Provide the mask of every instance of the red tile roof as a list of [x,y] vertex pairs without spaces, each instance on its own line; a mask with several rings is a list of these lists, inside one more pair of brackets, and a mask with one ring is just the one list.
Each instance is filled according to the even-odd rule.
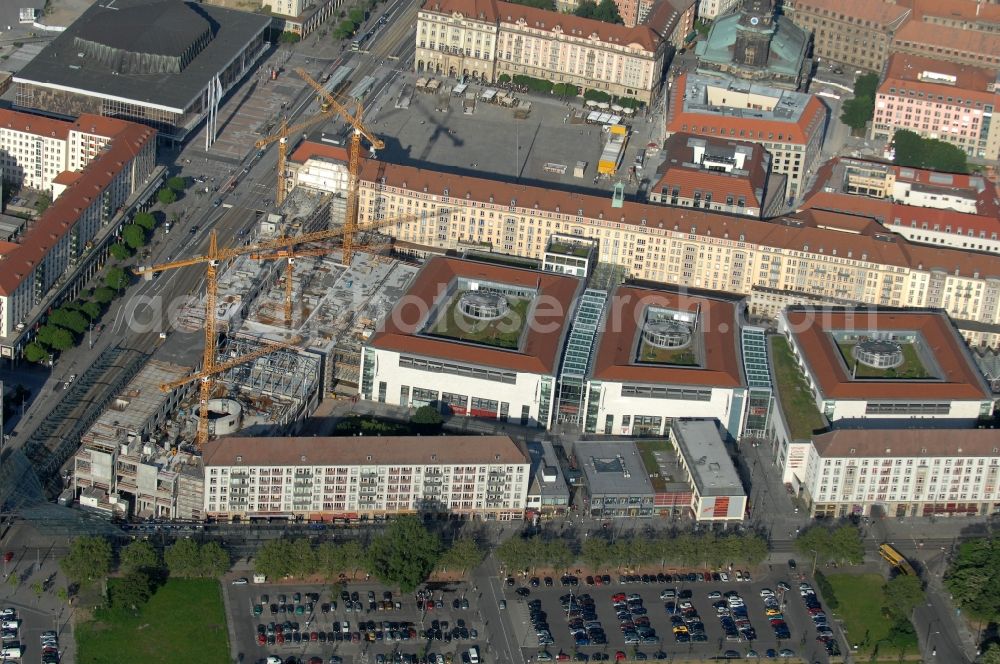
[[[11,296],[21,283],[44,259],[48,252],[66,232],[70,230],[82,214],[147,143],[155,140],[156,131],[146,126],[130,122],[88,115],[83,115],[74,123],[63,122],[63,137],[68,136],[68,131],[73,128],[88,132],[99,125],[113,138],[109,145],[80,172],[80,177],[63,192],[36,221],[35,225],[24,236],[17,248],[4,256],[0,262],[0,295]],[[42,118],[44,126],[55,132],[55,121]],[[33,118],[29,124],[38,127]]]
[[496,0],[426,0],[421,7],[423,11],[447,14],[453,14],[457,13],[469,18],[493,22],[499,21],[499,13]]
[[[447,192],[451,198],[483,202],[495,201],[504,207],[513,201],[521,209],[580,216],[586,219],[603,219],[627,226],[646,227],[652,232],[661,229],[702,236],[740,238],[750,244],[807,252],[829,254],[893,266],[942,270],[967,276],[979,274],[981,278],[1000,277],[1000,256],[913,244],[895,235],[892,242],[875,237],[885,231],[873,220],[860,235],[818,228],[812,219],[802,214],[788,216],[794,223],[779,221],[766,222],[699,210],[671,207],[625,200],[621,208],[612,207],[611,197],[571,192],[394,164],[381,160],[363,160],[361,168],[362,188],[383,180],[386,187],[441,196]],[[846,223],[858,221],[859,214],[830,214]]]
[[47,136],[66,140],[73,123],[30,114],[13,111],[6,109],[0,109],[0,128],[12,129],[17,131],[34,134],[38,136]]
[[938,47],[954,51],[971,59],[980,54],[987,56],[995,63],[1000,57],[1000,39],[996,33],[951,27],[910,20],[896,32],[890,50],[893,51],[904,48],[910,48],[907,43],[912,43],[925,47]]
[[310,141],[303,141],[292,154],[289,158],[290,162],[301,163],[313,158],[319,157],[347,163],[349,158],[347,147],[336,146]]
[[81,173],[78,171],[61,171],[52,181],[53,183],[63,185],[70,185],[81,177]]
[[896,0],[900,6],[912,9],[914,19],[921,20],[928,16],[967,20],[971,22],[981,21],[986,22],[1000,22],[1000,5],[992,4],[988,2],[978,2],[974,0]]
[[794,10],[826,11],[832,14],[831,18],[835,18],[839,15],[844,17],[840,20],[852,20],[856,22],[870,21],[881,26],[888,26],[895,23],[910,13],[908,8],[890,2],[866,0],[793,0],[792,6]]
[[[711,191],[713,202],[725,203],[727,196],[744,196],[748,207],[762,207],[768,172],[765,162],[766,152],[761,144],[736,141],[709,136],[697,136],[682,132],[671,135],[665,143],[666,159],[657,170],[659,178],[652,188],[657,191],[667,184],[679,187],[681,197],[692,197],[695,189],[703,193]],[[752,150],[744,162],[745,174],[731,173],[709,170],[693,163],[693,150],[687,143],[692,137],[707,141],[707,148],[732,149],[736,147],[746,147]]]
[[[726,138],[750,141],[759,140],[808,145],[812,132],[821,130],[827,113],[826,107],[812,94],[805,107],[797,120],[787,122],[770,119],[717,114],[683,110],[687,91],[688,74],[684,73],[675,80],[672,89],[673,97],[667,123],[667,133],[672,134],[678,132],[687,132],[702,136],[713,136],[710,132],[714,130],[720,134],[726,132]],[[747,132],[747,136],[740,136],[741,131]],[[778,135],[782,136],[781,140],[776,139]]]
[[889,457],[893,458],[906,457],[928,458],[941,457],[997,456],[998,439],[996,429],[930,429],[915,427],[889,430],[879,429],[840,429],[813,436],[812,442],[820,456],[825,458],[840,457]]
[[[619,286],[611,297],[597,346],[591,378],[597,380],[653,384],[694,385],[733,388],[744,384],[738,347],[739,318],[736,304],[730,301],[644,288]],[[645,318],[645,311],[650,305],[684,312],[699,313],[700,345],[704,352],[703,367],[672,367],[634,362],[640,326]]]
[[[885,77],[878,90],[878,94],[891,95],[890,88],[900,88],[937,95],[945,95],[952,97],[970,98],[974,100],[993,102],[997,95],[997,91],[988,92],[987,87],[995,83],[996,79],[995,69],[965,65],[913,54],[897,53],[890,56]],[[927,80],[920,80],[919,76],[926,71],[957,77],[955,85]]]
[[[966,345],[943,312],[933,311],[886,311],[828,310],[794,306],[786,310],[784,314],[799,354],[808,367],[824,398],[844,400],[981,400],[990,398],[990,393],[970,355]],[[839,330],[914,330],[921,333],[926,350],[930,352],[941,370],[941,380],[882,380],[874,379],[852,380],[837,346],[828,333]]]
[[523,19],[526,23],[526,27],[548,31],[552,31],[558,26],[564,35],[571,35],[585,39],[596,34],[600,41],[625,46],[636,44],[648,51],[656,51],[661,40],[655,31],[645,24],[630,28],[625,26],[561,13],[498,0],[496,2],[500,23],[515,24]]
[[524,449],[509,437],[501,436],[376,436],[361,438],[351,437],[223,437],[205,444],[204,467],[216,466],[292,466],[393,465],[524,464],[530,461]]
[[[382,321],[379,328],[368,342],[372,347],[399,352],[493,367],[527,373],[550,375],[555,373],[578,291],[582,288],[582,282],[576,278],[556,274],[438,256],[427,262],[416,276],[405,296],[396,304],[391,314]],[[441,300],[449,283],[460,277],[473,280],[480,279],[511,285],[538,289],[524,329],[521,350],[508,350],[421,335],[428,315]]]

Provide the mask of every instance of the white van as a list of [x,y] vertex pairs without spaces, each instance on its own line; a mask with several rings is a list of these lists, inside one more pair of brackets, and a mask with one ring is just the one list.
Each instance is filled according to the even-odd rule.
[[14,647],[4,648],[0,651],[0,657],[9,658],[20,659],[23,653],[22,649],[19,645],[18,647]]
[[16,619],[7,619],[0,622],[0,628],[5,629],[19,629],[20,621]]
[[480,664],[480,658],[479,653],[478,646],[472,646],[468,652],[469,664]]

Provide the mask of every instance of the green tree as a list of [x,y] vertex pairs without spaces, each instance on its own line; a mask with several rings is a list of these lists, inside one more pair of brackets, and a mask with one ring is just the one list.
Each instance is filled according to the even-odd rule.
[[914,608],[924,601],[924,590],[920,579],[916,576],[900,574],[888,581],[883,588],[885,599],[884,610],[900,619],[908,620]]
[[595,19],[605,22],[616,24],[623,24],[623,20],[614,1],[615,0],[601,0],[597,5]]
[[350,19],[345,19],[333,30],[333,38],[340,40],[353,36],[356,30],[356,26]]
[[555,539],[545,542],[543,551],[544,562],[559,573],[565,572],[568,567],[573,563],[575,557],[567,542],[561,539]]
[[360,26],[364,22],[366,17],[366,13],[363,9],[357,8],[353,8],[349,10],[348,15],[349,20],[353,23],[355,27]]
[[437,564],[441,551],[441,540],[434,534],[428,531],[418,519],[412,516],[404,516],[392,522],[386,530],[372,541],[368,549],[369,572],[384,583],[398,585],[403,592],[409,593],[424,581]]
[[596,17],[597,9],[597,4],[596,0],[580,0],[572,13],[578,17],[594,19]]
[[429,405],[425,405],[418,408],[409,421],[423,433],[439,430],[443,423],[443,417],[437,408]]
[[980,661],[979,659],[980,664],[1000,664],[1000,644],[992,643],[985,650],[982,655]]
[[449,548],[443,552],[438,563],[438,568],[444,571],[458,570],[464,574],[479,564],[483,558],[483,552],[473,538],[463,537],[455,540]]
[[146,231],[140,226],[136,224],[129,224],[124,227],[122,231],[122,239],[127,246],[133,250],[137,250],[146,244]]
[[23,352],[25,359],[30,362],[39,363],[48,360],[50,354],[46,347],[37,341],[32,341],[25,346]]
[[52,198],[46,195],[42,195],[36,201],[34,205],[36,212],[40,215],[46,211],[50,206],[52,202]]
[[37,336],[38,342],[46,346],[59,351],[64,351],[72,348],[75,342],[73,335],[68,331],[62,328],[52,325],[47,324],[38,329]]
[[153,593],[153,583],[151,577],[143,571],[132,571],[119,578],[113,580],[109,587],[110,603],[113,608],[129,613],[138,614],[151,597]]
[[111,302],[116,296],[115,290],[107,287],[99,287],[94,290],[93,297],[96,302],[103,305]]
[[866,97],[855,97],[844,102],[842,106],[841,121],[848,126],[855,132],[862,132],[866,127],[868,122],[872,119],[874,111],[874,99]]
[[49,315],[49,322],[62,328],[70,330],[76,334],[80,334],[87,329],[89,322],[84,315],[78,311],[67,309],[65,306],[55,310]]
[[119,260],[124,260],[128,258],[132,255],[132,250],[122,243],[115,243],[109,246],[109,252],[114,259]]
[[278,42],[284,44],[292,44],[297,43],[301,41],[301,36],[297,33],[290,31],[283,31],[279,37]]
[[30,588],[36,594],[36,599],[40,599],[44,592],[44,584],[42,580],[37,580],[31,584]]
[[135,540],[121,549],[119,556],[119,569],[126,574],[131,572],[140,571],[148,573],[159,571],[162,567],[162,562],[158,553],[151,543],[147,540]]
[[347,562],[344,556],[342,547],[332,542],[327,541],[320,544],[316,549],[316,558],[318,570],[326,580],[331,580],[337,578],[339,573],[346,571]]
[[794,548],[805,557],[811,559],[815,558],[818,563],[825,563],[833,558],[833,547],[831,533],[827,528],[821,525],[816,525],[805,530],[798,536],[794,543]]
[[177,193],[181,193],[188,187],[189,181],[187,177],[181,176],[175,176],[168,179],[166,183],[167,187]]
[[964,173],[968,172],[967,155],[958,147],[937,139],[924,139],[914,132],[907,130],[897,130],[894,134],[893,140],[894,154],[894,162],[899,165],[948,172]]
[[612,99],[611,95],[602,91],[594,89],[589,89],[584,92],[584,99],[588,101],[606,102],[610,102]]
[[365,549],[357,540],[351,540],[341,545],[341,554],[345,562],[343,571],[350,572],[353,576],[357,571],[365,566]]
[[293,556],[289,559],[289,574],[294,577],[299,578],[304,578],[315,574],[318,570],[318,558],[315,551],[312,546],[311,541],[307,538],[299,538],[292,543]]
[[105,282],[110,289],[120,290],[128,285],[129,278],[128,275],[124,269],[117,267],[113,267],[108,270],[105,278]]
[[254,560],[255,571],[266,576],[274,582],[290,576],[292,571],[291,561],[295,554],[293,543],[286,539],[280,538],[267,541],[258,550]]
[[496,552],[497,557],[508,572],[512,574],[532,567],[535,561],[532,551],[532,546],[529,541],[523,538],[515,536],[503,542],[498,548]]
[[960,545],[953,562],[945,577],[945,584],[958,605],[970,615],[980,620],[994,622],[1000,621],[1000,537],[969,539]]
[[163,558],[171,577],[198,577],[202,576],[201,572],[202,564],[200,547],[196,542],[190,539],[181,539],[165,549]]
[[216,578],[221,576],[227,572],[231,565],[231,561],[229,553],[225,551],[219,543],[215,542],[207,542],[200,547],[200,576],[211,578]]
[[101,306],[95,302],[91,301],[85,301],[80,303],[80,310],[92,321],[98,320],[102,312]]
[[599,537],[594,537],[585,539],[581,549],[581,559],[586,566],[596,572],[600,571],[609,562],[608,542]]
[[866,97],[874,100],[876,96],[879,83],[879,76],[873,73],[869,73],[857,77],[853,86],[853,92],[855,97]]
[[[152,231],[156,224],[156,219],[151,213],[145,212],[138,212],[133,219],[133,223],[146,231]],[[172,177],[171,182],[174,181]],[[181,189],[183,189],[182,185]]]
[[177,200],[177,196],[176,192],[168,187],[164,187],[158,191],[157,198],[160,203],[164,205],[168,205],[173,203]]
[[99,581],[106,578],[111,569],[112,549],[108,540],[98,536],[83,536],[73,540],[66,555],[60,562],[60,567],[71,583],[76,583],[82,588],[86,588]]
[[832,531],[830,538],[830,556],[838,562],[856,565],[863,563],[864,553],[864,547],[860,531],[857,527],[849,524],[844,524]]

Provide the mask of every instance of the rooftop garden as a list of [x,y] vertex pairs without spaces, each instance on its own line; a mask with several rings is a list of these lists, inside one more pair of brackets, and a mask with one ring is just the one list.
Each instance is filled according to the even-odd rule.
[[655,346],[642,339],[639,346],[638,361],[644,363],[685,366],[698,367],[699,363],[693,349],[690,345],[683,348],[669,349]]
[[814,431],[825,427],[825,422],[816,406],[814,397],[793,355],[787,340],[781,336],[772,336],[771,341],[771,357],[773,361],[773,372],[782,413],[792,439],[810,439]]
[[459,308],[460,298],[464,291],[457,291],[446,304],[424,333],[428,335],[484,345],[504,349],[515,350],[519,348],[522,333],[526,327],[531,300],[524,298],[506,297],[508,308],[504,315],[494,320],[478,320],[468,317]]
[[638,440],[635,443],[639,451],[641,460],[648,475],[655,492],[660,493],[666,491],[666,484],[674,479],[663,474],[663,470],[656,457],[657,452],[662,454],[671,453],[673,448],[669,440],[665,439]]
[[902,343],[903,363],[897,367],[884,369],[873,367],[857,362],[853,352],[856,343],[839,341],[837,345],[850,373],[857,379],[925,379],[934,377],[927,370],[920,358],[919,354],[912,343]]
[[553,241],[549,243],[548,252],[555,253],[583,258],[585,258],[589,255],[591,248],[589,245],[573,242]]

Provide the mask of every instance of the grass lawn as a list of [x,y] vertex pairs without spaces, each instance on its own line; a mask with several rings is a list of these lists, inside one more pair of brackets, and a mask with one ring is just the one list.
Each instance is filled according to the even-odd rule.
[[689,366],[697,366],[698,362],[694,353],[689,347],[677,349],[670,349],[657,347],[643,340],[640,345],[638,362],[659,364]]
[[816,406],[813,395],[793,356],[787,340],[780,336],[773,336],[771,343],[771,355],[781,409],[788,427],[792,439],[809,439],[814,430],[824,428],[824,421]]
[[651,482],[655,491],[661,491],[665,490],[666,480],[663,476],[660,466],[656,459],[655,452],[666,453],[672,451],[672,446],[668,439],[654,439],[652,440],[640,440],[635,442],[640,454],[641,459],[647,473],[656,475],[656,477],[650,477]]
[[885,580],[878,574],[827,574],[826,579],[832,587],[840,606],[835,613],[842,620],[849,646],[859,645],[858,652],[868,655],[879,647],[879,661],[888,661],[897,660],[899,652],[886,642],[878,643],[889,636],[892,625],[891,619],[883,615],[884,595],[882,589]]
[[[917,352],[912,344],[905,343],[901,345],[903,353],[903,364],[898,367],[889,369],[880,369],[867,366],[863,364],[858,364],[855,376],[859,378],[908,379],[922,379],[931,377],[921,361]],[[838,342],[838,346],[849,371],[854,371],[855,359],[852,351],[856,344],[848,342]]]
[[220,586],[218,580],[179,579],[169,581],[158,590],[139,616],[125,616],[117,614],[102,614],[90,622],[79,625],[76,632],[78,647],[78,661],[82,664],[119,664],[125,662],[140,662],[144,664],[173,664],[183,662],[196,662],[200,664],[227,664],[230,660],[226,621]]
[[490,321],[480,321],[465,316],[459,308],[459,304],[461,293],[456,293],[448,304],[444,312],[436,318],[431,326],[427,331],[429,335],[448,338],[508,349],[518,349],[521,335],[527,323],[527,316],[531,301],[525,298],[507,298],[509,308],[506,314],[498,319]]

